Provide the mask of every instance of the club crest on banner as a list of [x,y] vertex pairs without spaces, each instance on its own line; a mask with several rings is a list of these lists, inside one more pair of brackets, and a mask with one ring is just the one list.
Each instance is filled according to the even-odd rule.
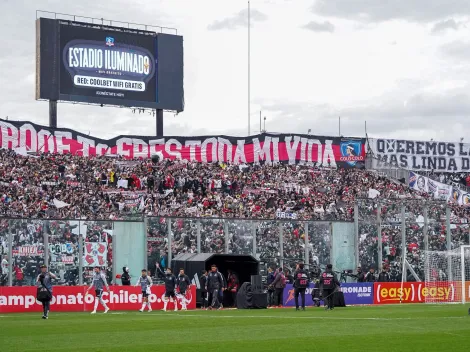
[[351,166],[355,166],[358,161],[363,161],[365,157],[361,156],[362,152],[362,145],[361,141],[355,140],[345,140],[340,143],[341,156],[340,160],[346,162]]
[[110,47],[114,46],[114,38],[112,37],[106,37],[106,46]]

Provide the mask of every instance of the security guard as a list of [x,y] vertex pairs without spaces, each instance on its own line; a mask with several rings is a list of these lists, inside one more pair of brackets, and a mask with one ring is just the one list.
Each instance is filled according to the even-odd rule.
[[325,271],[321,274],[320,281],[320,290],[324,298],[325,309],[334,310],[334,302],[333,295],[336,289],[340,284],[332,270],[332,264],[328,264]]
[[300,293],[302,305],[301,304],[302,310],[305,310],[305,292],[309,285],[309,279],[308,272],[304,269],[304,265],[305,264],[301,263],[297,265],[297,269],[294,273],[293,278],[294,276],[294,295],[296,307],[297,312],[299,309],[299,304],[298,299]]

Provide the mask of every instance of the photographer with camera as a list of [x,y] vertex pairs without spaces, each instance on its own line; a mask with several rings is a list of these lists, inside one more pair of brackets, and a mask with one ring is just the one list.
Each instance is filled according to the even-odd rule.
[[48,315],[50,308],[50,302],[52,299],[52,279],[58,279],[55,275],[47,271],[47,265],[40,265],[41,272],[38,276],[36,281],[37,285],[37,300],[41,302],[43,306],[43,314],[42,319],[48,319]]
[[365,274],[363,272],[361,267],[359,266],[357,269],[357,275],[356,273],[357,281],[358,283],[362,283],[366,281],[365,276]]
[[312,269],[310,273],[310,278],[312,282],[314,282],[320,278],[321,274],[321,270],[317,265],[315,262],[312,267]]

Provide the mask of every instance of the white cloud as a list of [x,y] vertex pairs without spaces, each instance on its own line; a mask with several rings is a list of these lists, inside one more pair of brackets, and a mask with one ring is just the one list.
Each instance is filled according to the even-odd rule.
[[454,30],[458,30],[460,26],[459,22],[458,24],[454,19],[449,19],[435,23],[432,29],[432,33],[436,34],[450,29]]
[[302,27],[306,29],[310,30],[314,32],[327,32],[331,33],[335,31],[335,26],[330,22],[329,21],[325,21],[322,23],[314,21],[311,21]]
[[[208,30],[217,30],[226,29],[233,30],[241,27],[246,29],[248,25],[248,9],[243,9],[236,14],[232,16],[227,17],[222,20],[217,20],[208,26]],[[267,16],[263,13],[255,9],[252,9],[249,11],[250,15],[250,25],[252,26],[254,22],[261,22],[267,20]]]
[[320,15],[365,21],[379,22],[399,19],[417,22],[428,22],[456,15],[462,16],[466,15],[470,15],[470,2],[467,0],[454,0],[450,1],[436,0],[398,0],[388,1],[366,0],[316,0],[312,8],[313,12]]

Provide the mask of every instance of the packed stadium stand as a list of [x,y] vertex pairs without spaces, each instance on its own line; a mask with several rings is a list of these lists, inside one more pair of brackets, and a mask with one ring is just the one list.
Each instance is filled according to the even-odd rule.
[[[234,253],[251,253],[253,248],[250,219],[257,219],[256,244],[261,258],[278,264],[279,248],[279,218],[290,219],[283,222],[284,260],[302,258],[304,251],[304,229],[306,221],[311,221],[310,242],[311,263],[326,264],[330,258],[331,230],[327,222],[336,221],[353,222],[355,203],[359,211],[359,262],[364,269],[377,268],[377,229],[376,222],[379,199],[382,224],[383,258],[385,263],[398,272],[402,250],[399,220],[401,203],[406,204],[407,221],[406,232],[407,258],[420,276],[422,271],[423,230],[422,203],[428,201],[429,233],[429,249],[434,250],[446,250],[446,206],[450,207],[452,223],[451,228],[453,247],[468,243],[468,208],[451,203],[433,202],[428,194],[413,190],[406,185],[380,175],[376,172],[358,169],[331,169],[292,165],[231,165],[223,163],[202,163],[164,160],[156,163],[151,160],[127,160],[115,157],[85,157],[68,154],[42,154],[22,156],[4,148],[0,152],[0,184],[2,227],[0,234],[0,241],[6,242],[8,219],[16,218],[15,246],[42,242],[42,222],[37,220],[50,219],[51,243],[78,243],[68,224],[67,219],[80,219],[92,225],[87,227],[87,237],[91,242],[101,237],[113,221],[148,217],[149,254],[155,245],[163,253],[168,252],[167,233],[167,221],[171,221],[173,237],[172,254],[196,251],[196,219],[201,227],[201,251],[219,253],[225,250],[225,223],[230,234],[230,251]],[[370,189],[380,193],[370,200]]]

